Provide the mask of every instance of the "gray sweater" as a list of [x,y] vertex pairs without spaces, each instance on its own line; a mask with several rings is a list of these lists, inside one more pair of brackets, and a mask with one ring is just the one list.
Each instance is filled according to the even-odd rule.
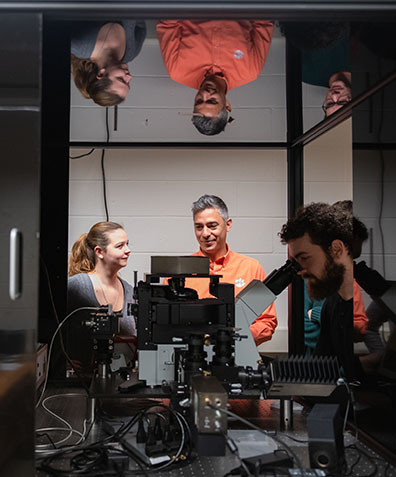
[[[77,308],[86,306],[99,307],[100,305],[96,297],[92,281],[87,273],[81,273],[68,278],[67,301],[68,314],[69,313]],[[123,314],[120,321],[120,334],[136,335],[136,327],[134,318],[132,315],[128,315],[128,304],[134,302],[133,297],[133,288],[129,283],[122,279],[120,279],[124,292],[124,302],[122,310]]]
[[[92,364],[92,356],[93,348],[89,330],[85,327],[81,325],[81,322],[90,319],[90,310],[81,310],[72,315],[66,324],[65,328],[67,339],[67,351],[71,359],[80,361],[84,369],[89,369]],[[96,297],[92,281],[87,273],[81,273],[68,278],[67,301],[67,310],[68,314],[80,307],[99,307],[100,305]],[[120,279],[124,290],[124,301],[120,323],[120,335],[136,335],[136,326],[134,316],[128,313],[128,304],[133,303],[133,287],[122,279]]]
[[[71,53],[80,59],[89,58],[93,51],[100,28],[108,22],[85,22],[75,22],[72,28],[71,35]],[[122,25],[125,30],[126,38],[126,48],[124,56],[121,61],[123,63],[127,63],[131,61],[140,53],[146,34],[146,25],[144,21],[139,21],[126,19],[116,22]]]

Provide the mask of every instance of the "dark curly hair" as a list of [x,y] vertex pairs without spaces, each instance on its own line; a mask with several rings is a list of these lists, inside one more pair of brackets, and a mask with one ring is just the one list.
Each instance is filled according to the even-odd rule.
[[[364,223],[357,218],[357,217],[353,215],[353,234],[354,238],[363,242],[368,239],[368,231]],[[350,200],[345,200],[341,201],[338,201],[333,204],[333,207],[339,207],[344,209],[347,213],[353,214],[353,202]]]
[[327,253],[333,241],[337,239],[341,240],[347,248],[350,254],[352,254],[353,240],[352,214],[346,210],[340,207],[334,207],[325,203],[312,203],[298,209],[294,217],[290,218],[278,234],[283,244],[286,244],[295,239],[300,238],[307,233],[314,244],[321,246],[323,250]]
[[349,26],[347,22],[279,22],[280,31],[296,48],[314,51],[326,48],[349,36]]

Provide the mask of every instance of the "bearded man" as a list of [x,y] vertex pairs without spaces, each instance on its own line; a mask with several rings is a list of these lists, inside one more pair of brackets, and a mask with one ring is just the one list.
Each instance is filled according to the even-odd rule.
[[363,373],[362,368],[365,364],[365,358],[359,359],[353,352],[353,214],[349,211],[323,203],[313,203],[299,209],[296,214],[283,225],[280,235],[282,243],[288,244],[290,256],[296,260],[301,266],[300,276],[307,282],[308,292],[312,299],[319,300],[326,298],[321,313],[321,328],[318,343],[315,350],[315,354],[325,356],[337,356],[345,376],[347,380],[360,379]]

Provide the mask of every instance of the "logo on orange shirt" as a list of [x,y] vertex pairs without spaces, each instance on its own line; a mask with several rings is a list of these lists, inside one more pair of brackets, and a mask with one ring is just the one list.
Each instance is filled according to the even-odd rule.
[[241,288],[245,286],[245,280],[243,278],[239,278],[235,280],[235,283],[236,287]]
[[244,52],[240,50],[235,50],[234,53],[234,57],[237,59],[242,59],[244,56]]

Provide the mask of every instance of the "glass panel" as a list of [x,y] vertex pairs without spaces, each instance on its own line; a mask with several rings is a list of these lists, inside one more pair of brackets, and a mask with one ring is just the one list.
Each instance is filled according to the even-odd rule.
[[[367,228],[367,237],[363,244],[361,256],[356,260],[355,277],[361,286],[368,319],[368,329],[359,351],[366,361],[372,374],[374,383],[370,394],[361,391],[358,397],[369,402],[370,408],[359,413],[357,418],[363,429],[374,437],[376,441],[395,452],[396,446],[392,437],[394,426],[391,419],[392,399],[384,390],[388,388],[396,376],[396,348],[394,331],[396,318],[395,284],[396,280],[396,215],[394,206],[396,197],[396,149],[394,132],[396,101],[396,83],[394,81],[364,102],[353,111],[353,143],[354,213]],[[359,25],[359,42],[353,68],[353,87],[357,95],[396,69],[394,41],[395,24],[365,24]],[[377,432],[380,427],[381,433]]]
[[283,34],[287,37],[291,44],[297,48],[301,55],[301,69],[303,86],[303,116],[304,132],[335,112],[351,100],[351,67],[350,30],[348,22],[280,22],[280,28]]
[[[167,21],[163,23],[153,20],[145,21],[147,31],[144,39],[144,23],[128,20],[125,32],[133,31],[134,47],[127,58],[128,62],[119,68],[105,66],[100,47],[100,38],[110,31],[116,41],[118,32],[124,32],[120,24],[109,30],[101,23],[75,22],[72,31],[72,60],[74,75],[80,87],[79,92],[72,80],[71,93],[71,141],[106,141],[105,114],[103,109],[85,96],[96,96],[99,103],[112,105],[120,100],[107,93],[116,91],[126,99],[119,104],[117,113],[111,108],[109,114],[109,141],[121,142],[156,141],[185,142],[217,142],[221,141],[240,142],[282,142],[286,141],[285,86],[285,39],[269,21]],[[204,110],[206,116],[217,115],[220,108],[225,110],[223,124],[211,126],[210,121],[201,120],[202,135],[192,124],[192,113],[196,115],[194,121],[200,122],[199,114]],[[219,79],[220,97],[213,96],[213,80],[209,83],[202,81],[213,73]],[[91,68],[89,74],[94,84],[86,88],[86,83],[80,70]],[[103,83],[108,81],[108,73],[114,83],[98,95],[94,90],[102,88]],[[99,69],[92,65],[88,57],[99,56]],[[228,88],[225,99],[221,93],[223,87]],[[196,99],[193,103],[199,87],[201,92]]]
[[[352,120],[347,120],[309,144],[304,149],[304,201],[307,205],[312,202],[325,202],[331,204],[341,200],[350,200],[352,196]],[[307,355],[311,355],[314,351],[319,339],[321,327],[321,312],[324,300],[318,301],[309,296],[306,283],[304,283],[305,290],[304,303],[304,334],[305,348]]]

